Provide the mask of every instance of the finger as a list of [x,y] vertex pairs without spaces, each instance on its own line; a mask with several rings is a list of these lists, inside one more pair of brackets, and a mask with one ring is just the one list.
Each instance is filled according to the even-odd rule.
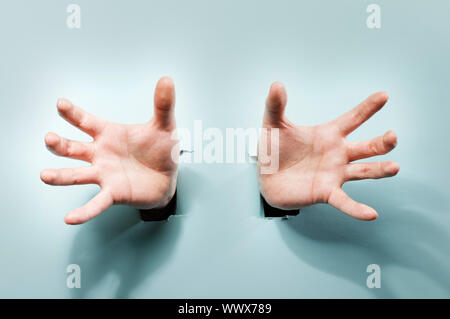
[[287,96],[286,91],[283,85],[279,82],[274,82],[271,86],[268,96],[266,100],[266,104],[264,116],[264,120],[263,120],[266,125],[273,126],[277,127],[284,119],[284,111],[286,106],[287,100]]
[[356,107],[340,116],[335,121],[338,126],[344,135],[348,135],[350,133],[366,121],[374,114],[382,108],[386,103],[389,97],[386,92],[378,92],[370,96]]
[[93,157],[94,149],[92,143],[88,143],[69,140],[61,137],[54,133],[48,133],[45,137],[45,141],[46,145],[50,151],[57,155],[81,160],[91,162]]
[[352,142],[348,143],[348,151],[349,161],[353,161],[374,156],[386,154],[396,147],[397,143],[397,135],[392,131],[388,131],[383,135],[369,140],[356,142]]
[[90,166],[90,167],[67,168],[57,169],[46,169],[41,172],[40,176],[42,181],[47,184],[54,185],[68,185],[91,184],[98,184],[98,175],[94,167]]
[[95,217],[104,211],[112,205],[113,201],[111,195],[106,191],[102,190],[93,198],[89,202],[83,206],[75,209],[67,214],[64,219],[67,224],[75,225],[84,223]]
[[158,82],[155,89],[154,98],[154,117],[155,123],[164,129],[172,130],[175,126],[174,105],[175,107],[175,93],[174,84],[171,78],[167,77],[162,77]]
[[371,179],[375,179],[389,177],[394,176],[398,173],[399,169],[399,165],[395,162],[374,162],[372,163],[355,163],[346,165],[345,170],[345,180],[349,181],[352,180]]
[[101,119],[91,114],[76,106],[66,99],[59,99],[57,103],[57,108],[60,115],[66,120],[70,123],[93,137],[97,136],[102,130],[104,126],[104,121]]
[[377,212],[372,208],[364,204],[356,202],[352,199],[340,188],[336,188],[332,193],[329,199],[329,204],[338,209],[344,213],[357,219],[364,220],[375,220],[378,216]]

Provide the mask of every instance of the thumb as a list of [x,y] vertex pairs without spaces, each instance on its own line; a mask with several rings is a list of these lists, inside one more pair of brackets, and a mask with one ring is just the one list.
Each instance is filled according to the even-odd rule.
[[162,128],[171,129],[175,124],[174,110],[175,104],[175,93],[174,84],[173,80],[169,77],[162,77],[158,82],[155,89],[154,98],[154,119],[157,125],[158,125]]
[[286,91],[283,85],[279,82],[274,82],[270,88],[269,94],[266,100],[266,106],[264,116],[264,124],[271,126],[276,126],[282,122],[284,117],[284,111],[286,106],[287,100],[287,96]]

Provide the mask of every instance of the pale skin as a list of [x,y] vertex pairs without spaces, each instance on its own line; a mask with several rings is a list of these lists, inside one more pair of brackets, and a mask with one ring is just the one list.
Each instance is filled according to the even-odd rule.
[[[385,105],[388,99],[387,93],[379,92],[370,96],[356,107],[332,121],[316,126],[296,126],[287,119],[284,113],[287,102],[287,96],[284,86],[276,81],[271,87],[266,102],[266,106],[263,121],[263,128],[269,129],[274,128],[279,128],[279,169],[271,174],[261,174],[261,167],[268,164],[260,160],[262,156],[258,155],[258,180],[261,193],[265,199],[271,206],[286,210],[302,208],[317,203],[328,203],[344,213],[361,220],[374,220],[379,216],[374,209],[352,199],[343,191],[342,186],[347,181],[384,178],[396,175],[399,170],[399,165],[392,161],[355,163],[354,161],[388,153],[397,145],[397,135],[391,130],[380,136],[367,140],[355,142],[346,141],[346,137]],[[261,138],[259,148],[262,149],[261,143],[270,143],[270,139]]]
[[[50,185],[98,184],[102,190],[84,206],[75,209],[64,216],[67,224],[80,224],[88,221],[101,213],[114,204],[125,204],[142,209],[160,208],[167,205],[175,193],[177,177],[177,158],[172,157],[178,153],[177,140],[172,137],[176,126],[174,114],[175,94],[173,81],[165,76],[157,83],[154,96],[154,117],[145,124],[125,125],[101,119],[81,109],[65,99],[58,99],[57,106],[59,114],[70,123],[91,136],[92,142],[71,141],[52,133],[46,134],[45,141],[48,148],[57,155],[89,162],[90,166],[77,168],[47,169],[41,172],[41,180]],[[351,199],[342,189],[343,183],[353,180],[389,177],[397,174],[399,166],[394,162],[352,163],[357,160],[387,153],[397,145],[397,138],[393,130],[367,141],[349,142],[344,138],[384,106],[388,98],[385,92],[375,93],[353,109],[334,120],[321,125],[308,127],[293,125],[284,115],[287,99],[284,87],[278,81],[272,85],[267,99],[262,128],[279,128],[279,169],[271,174],[257,174],[261,193],[270,205],[283,209],[295,209],[318,203],[328,203],[345,213],[358,219],[373,220],[378,216],[374,209]],[[259,155],[259,171],[263,164]],[[259,143],[265,143],[263,138]]]
[[69,140],[49,132],[45,137],[45,143],[50,150],[57,155],[89,162],[90,166],[73,168],[53,169],[46,169],[41,172],[41,178],[46,184],[54,185],[98,184],[102,190],[84,206],[74,209],[65,216],[65,223],[70,224],[80,224],[88,221],[101,213],[114,204],[125,204],[142,209],[152,209],[166,206],[174,195],[177,181],[177,160],[173,158],[172,151],[177,149],[177,141],[172,134],[176,127],[174,112],[175,100],[174,82],[169,77],[163,77],[157,83],[154,95],[154,117],[145,124],[128,125],[116,123],[101,119],[83,110],[65,99],[58,99],[57,108],[60,115],[71,124],[93,137],[93,142],[82,142]]

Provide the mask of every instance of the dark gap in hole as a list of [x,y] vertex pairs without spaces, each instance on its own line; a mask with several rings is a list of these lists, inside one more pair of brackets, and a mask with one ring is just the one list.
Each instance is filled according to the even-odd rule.
[[264,211],[264,217],[279,217],[294,216],[298,215],[300,211],[299,209],[289,210],[284,210],[270,206],[266,201],[262,195],[260,195],[261,200],[262,200]]
[[173,197],[172,198],[166,207],[144,210],[139,210],[140,214],[141,220],[146,222],[151,221],[158,221],[167,220],[171,215],[175,215],[176,213],[177,191],[178,190],[176,190]]

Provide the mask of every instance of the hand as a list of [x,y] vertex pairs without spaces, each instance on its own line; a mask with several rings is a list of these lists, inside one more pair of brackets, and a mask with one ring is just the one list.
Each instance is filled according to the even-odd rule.
[[45,138],[45,142],[48,148],[57,155],[81,160],[92,163],[87,167],[52,169],[46,169],[41,172],[41,178],[43,182],[53,185],[99,184],[102,190],[85,205],[70,212],[65,217],[65,223],[70,224],[78,224],[83,223],[93,218],[114,204],[125,204],[144,209],[162,207],[168,204],[175,192],[177,177],[177,161],[172,159],[172,148],[176,151],[177,141],[171,138],[173,131],[176,127],[174,112],[175,97],[174,84],[170,78],[165,77],[159,80],[156,87],[154,97],[154,116],[147,124],[127,125],[110,122],[99,118],[83,110],[64,99],[58,99],[57,107],[60,115],[69,122],[94,138],[92,142],[73,141],[60,137],[54,133],[48,133]]
[[[397,135],[392,131],[388,131],[383,135],[369,140],[356,142],[347,142],[345,137],[367,120],[384,106],[388,99],[388,95],[384,92],[375,93],[353,109],[334,120],[317,126],[297,126],[293,124],[285,117],[284,112],[287,100],[287,96],[283,84],[275,82],[271,87],[269,95],[266,101],[266,107],[263,122],[263,129],[279,128],[279,168],[274,174],[261,174],[261,168],[263,164],[258,155],[258,176],[260,189],[263,196],[270,205],[282,209],[295,209],[318,203],[328,203],[345,213],[358,219],[367,220],[377,219],[377,213],[373,208],[355,201],[344,192],[341,187],[345,182],[354,180],[384,178],[396,175],[399,170],[399,165],[394,162],[350,163],[357,160],[387,153],[397,145]],[[271,143],[266,139],[260,139],[259,149],[263,148],[261,143]]]

